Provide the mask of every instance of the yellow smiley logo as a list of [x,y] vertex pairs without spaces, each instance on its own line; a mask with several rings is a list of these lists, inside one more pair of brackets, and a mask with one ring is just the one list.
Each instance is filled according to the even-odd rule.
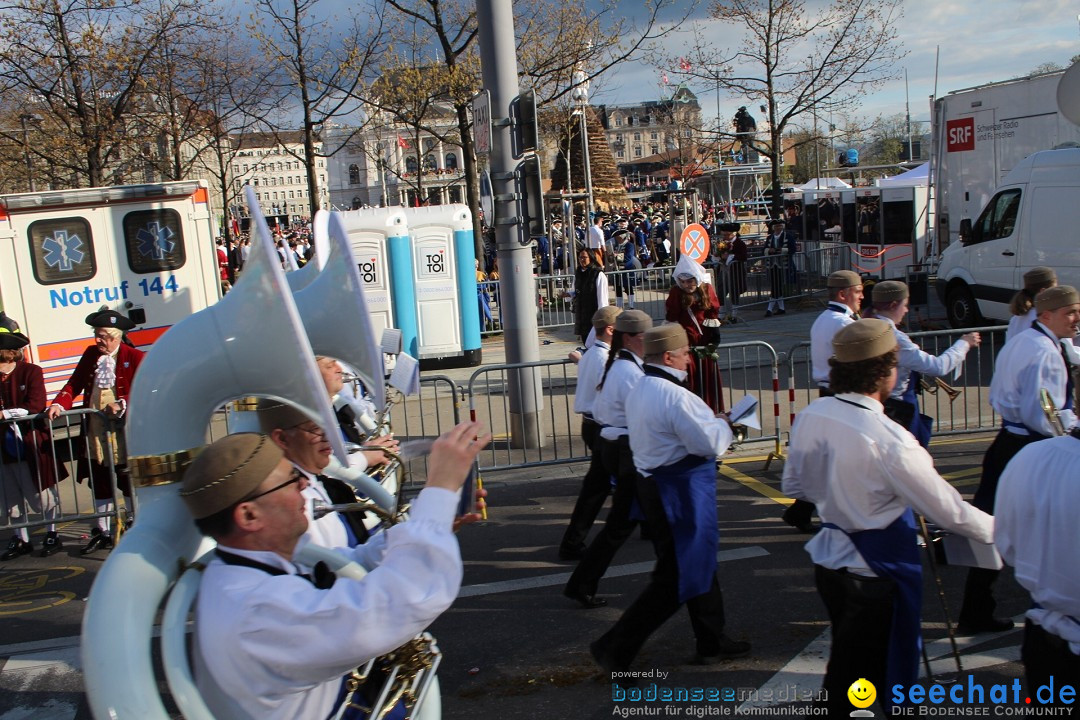
[[876,698],[876,689],[873,684],[864,678],[860,678],[853,683],[849,688],[847,694],[849,700],[854,707],[864,709],[873,704]]

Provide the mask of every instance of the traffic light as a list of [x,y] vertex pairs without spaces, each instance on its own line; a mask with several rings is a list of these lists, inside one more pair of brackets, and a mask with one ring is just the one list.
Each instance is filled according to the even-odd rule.
[[515,159],[519,159],[527,153],[537,151],[539,147],[539,140],[535,92],[531,90],[522,93],[511,102],[510,112],[511,126],[512,155]]
[[530,238],[544,235],[546,231],[544,200],[542,182],[542,175],[539,157],[533,154],[522,161],[517,167],[515,174],[515,188],[518,199],[518,215],[528,237],[521,240],[525,242]]

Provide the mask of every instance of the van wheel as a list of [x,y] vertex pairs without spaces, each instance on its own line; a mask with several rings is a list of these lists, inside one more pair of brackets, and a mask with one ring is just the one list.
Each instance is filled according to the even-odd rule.
[[946,312],[950,325],[955,328],[975,327],[982,324],[982,319],[975,299],[968,286],[960,284],[950,289],[946,296]]

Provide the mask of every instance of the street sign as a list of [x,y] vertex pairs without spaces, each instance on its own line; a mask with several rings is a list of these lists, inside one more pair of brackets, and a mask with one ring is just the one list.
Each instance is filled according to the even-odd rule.
[[696,262],[701,263],[708,257],[709,239],[708,233],[702,225],[695,223],[691,223],[682,232],[680,238],[680,252]]
[[488,155],[491,151],[492,130],[490,108],[490,91],[483,90],[472,98],[474,151],[476,155]]

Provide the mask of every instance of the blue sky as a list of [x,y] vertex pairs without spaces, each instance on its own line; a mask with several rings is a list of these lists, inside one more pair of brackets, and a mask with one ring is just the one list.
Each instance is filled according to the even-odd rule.
[[[940,64],[937,87],[939,96],[976,85],[1026,74],[1045,61],[1065,66],[1072,56],[1080,54],[1080,3],[1070,0],[905,0],[901,29],[902,44],[909,54],[901,63],[900,78],[865,99],[857,114],[868,117],[904,112],[905,92],[902,69],[908,72],[912,120],[929,120],[929,97],[934,91],[935,51],[940,45]],[[639,62],[621,67],[599,83],[592,98],[594,103],[626,104],[656,98],[660,91],[658,70]],[[718,47],[736,47],[743,36],[737,28],[708,20],[708,33]],[[716,114],[716,89],[689,85],[698,96],[706,118]],[[721,114],[728,119],[743,100],[721,94]],[[668,42],[669,52],[678,54],[679,43],[685,41],[685,34]],[[823,0],[807,0],[808,7],[825,5]]]

